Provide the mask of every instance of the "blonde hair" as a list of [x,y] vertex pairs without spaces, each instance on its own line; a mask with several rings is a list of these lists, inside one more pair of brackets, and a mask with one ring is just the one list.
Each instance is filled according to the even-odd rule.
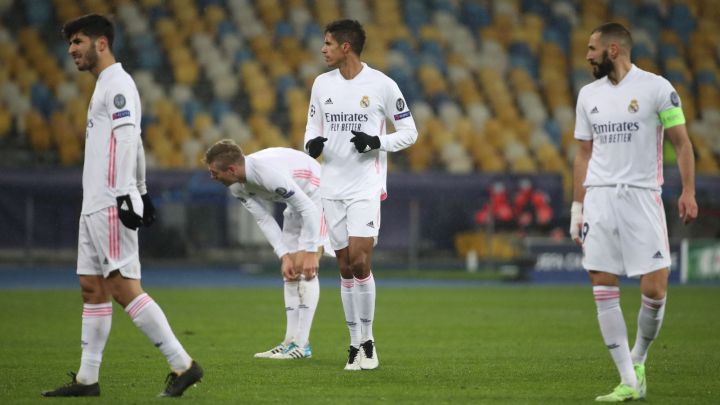
[[209,165],[215,163],[219,169],[226,170],[230,164],[244,165],[244,156],[240,147],[232,139],[224,139],[217,142],[206,151],[203,162]]

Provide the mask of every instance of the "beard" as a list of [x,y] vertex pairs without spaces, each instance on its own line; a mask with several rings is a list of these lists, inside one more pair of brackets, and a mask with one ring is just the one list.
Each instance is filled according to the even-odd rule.
[[78,70],[83,71],[94,70],[97,65],[99,58],[94,41],[91,46],[86,53],[82,56],[82,63],[78,65]]
[[614,69],[613,64],[608,55],[607,49],[602,53],[602,59],[600,63],[592,63],[593,69],[593,75],[596,79],[600,79],[606,76],[611,73]]

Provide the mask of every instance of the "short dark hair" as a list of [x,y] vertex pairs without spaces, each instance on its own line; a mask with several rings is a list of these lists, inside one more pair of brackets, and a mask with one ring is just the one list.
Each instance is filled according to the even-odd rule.
[[114,38],[114,26],[111,20],[104,16],[97,14],[88,14],[66,22],[62,28],[62,33],[66,41],[69,41],[72,36],[78,33],[81,33],[93,39],[103,36],[107,38],[109,47],[112,51],[112,47]]
[[240,147],[232,139],[224,139],[217,142],[206,151],[203,162],[209,165],[216,162],[218,169],[225,170],[232,164],[244,165],[244,156]]
[[621,24],[616,22],[609,22],[601,25],[594,29],[591,34],[597,32],[601,33],[601,40],[606,45],[609,39],[614,39],[618,40],[629,50],[633,47],[633,42],[631,34],[627,28]]
[[345,20],[337,20],[330,23],[325,27],[325,34],[330,33],[336,41],[340,44],[347,42],[350,44],[351,48],[358,56],[361,54],[365,44],[366,36],[365,32],[361,24],[356,20],[343,19]]

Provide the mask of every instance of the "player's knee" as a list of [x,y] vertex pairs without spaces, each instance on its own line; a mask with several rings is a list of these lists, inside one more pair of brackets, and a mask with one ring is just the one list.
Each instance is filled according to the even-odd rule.
[[367,260],[367,255],[358,255],[357,257],[351,258],[350,269],[352,273],[355,277],[365,277],[368,272],[369,274],[369,264]]
[[80,281],[81,293],[84,303],[93,304],[106,302],[109,298],[103,286],[101,278],[95,277],[80,277]]

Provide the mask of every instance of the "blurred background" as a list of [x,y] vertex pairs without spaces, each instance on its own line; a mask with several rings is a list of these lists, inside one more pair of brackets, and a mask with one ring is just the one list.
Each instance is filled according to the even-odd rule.
[[143,134],[148,166],[148,187],[160,215],[155,225],[140,232],[143,263],[156,262],[244,266],[249,269],[277,268],[277,261],[249,214],[220,185],[211,181],[200,160],[206,148],[221,138],[234,138],[247,154],[273,145],[302,149],[310,89],[315,76],[327,70],[321,56],[324,24],[339,18],[354,18],[364,24],[368,39],[361,59],[395,79],[406,97],[420,134],[415,146],[389,156],[389,199],[383,203],[383,220],[374,268],[418,270],[441,269],[500,274],[513,279],[561,280],[585,276],[579,265],[581,251],[567,239],[574,148],[574,106],[578,90],[593,79],[585,57],[590,30],[606,21],[618,21],[629,27],[634,37],[633,60],[640,68],[666,76],[680,94],[695,152],[700,220],[688,227],[679,223],[676,203],[681,187],[672,146],[666,143],[664,199],[678,280],[720,279],[720,67],[720,9],[714,0],[485,0],[167,0],[0,0],[0,263],[12,265],[71,264],[75,263],[86,113],[96,78],[76,70],[60,32],[63,21],[88,13],[111,14],[116,24],[114,54],[136,81],[143,103]]

